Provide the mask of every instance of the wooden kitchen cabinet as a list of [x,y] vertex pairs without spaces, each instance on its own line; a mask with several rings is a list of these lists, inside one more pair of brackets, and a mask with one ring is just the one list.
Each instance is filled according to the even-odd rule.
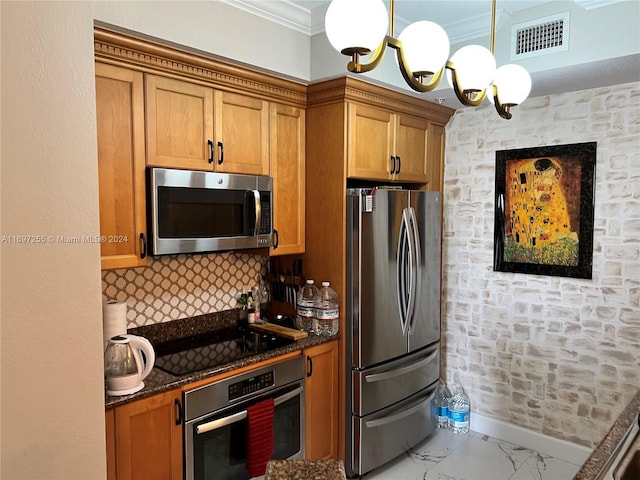
[[147,164],[152,166],[260,175],[269,175],[269,110],[268,101],[234,93],[215,90],[210,87],[182,80],[147,74],[145,78],[147,119],[146,137],[148,146]]
[[428,182],[428,175],[432,165],[428,146],[430,123],[427,119],[361,104],[348,103],[348,177],[357,179],[419,183],[423,184]]
[[107,472],[107,480],[116,480],[116,455],[115,451],[116,447],[115,432],[115,409],[110,409],[105,411],[105,422],[106,444]]
[[395,174],[394,180],[402,182],[421,183],[428,183],[429,172],[439,166],[440,156],[436,159],[430,157],[429,142],[429,132],[432,127],[431,121],[411,115],[395,114],[395,154],[398,159],[397,168],[399,172]]
[[305,408],[305,425],[306,429],[305,454],[306,459],[320,459],[339,458],[338,443],[338,407],[339,387],[338,340],[329,342],[303,350],[307,360],[307,374],[305,388],[306,403]]
[[392,113],[376,108],[351,103],[347,105],[348,111],[348,177],[381,180],[386,180],[392,177],[391,171],[392,169],[391,158],[394,146],[394,117]]
[[259,175],[269,175],[269,102],[265,100],[234,93],[220,91],[216,91],[214,104],[215,118],[214,128],[215,158],[215,170],[219,172]]
[[95,63],[99,195],[101,247],[101,269],[109,269],[146,266],[146,225],[144,114],[143,74],[126,68],[100,63]]
[[182,428],[181,417],[182,393],[180,389],[176,389],[132,402],[114,408],[115,416],[115,459],[117,480],[182,479],[183,468],[182,461]]
[[271,175],[274,183],[274,228],[277,232],[277,248],[270,248],[270,255],[274,256],[304,253],[305,247],[305,109],[286,105],[271,103],[270,112]]
[[213,141],[213,89],[208,87],[185,81],[149,74],[145,75],[147,164],[153,166],[201,170],[213,170],[212,160],[213,146],[207,143]]

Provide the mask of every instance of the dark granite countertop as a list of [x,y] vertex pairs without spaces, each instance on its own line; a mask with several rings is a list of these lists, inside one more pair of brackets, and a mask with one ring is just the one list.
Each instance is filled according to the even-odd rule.
[[602,470],[606,467],[609,460],[624,437],[632,423],[638,420],[638,415],[640,411],[640,389],[635,395],[620,415],[604,438],[589,456],[584,464],[574,477],[573,480],[596,480]]
[[342,461],[338,460],[270,460],[267,465],[264,480],[289,480],[293,479],[300,480],[345,480],[346,478],[344,467]]
[[[108,409],[170,390],[182,387],[191,383],[208,378],[290,353],[300,351],[309,347],[337,339],[339,335],[328,337],[312,335],[288,345],[221,365],[214,368],[202,370],[181,376],[175,376],[154,367],[148,377],[144,379],[145,388],[133,394],[118,396],[110,396],[105,393],[105,408]],[[199,333],[223,328],[233,325],[237,320],[237,311],[228,311],[151,325],[127,330],[130,334],[145,336],[151,343],[184,337]]]

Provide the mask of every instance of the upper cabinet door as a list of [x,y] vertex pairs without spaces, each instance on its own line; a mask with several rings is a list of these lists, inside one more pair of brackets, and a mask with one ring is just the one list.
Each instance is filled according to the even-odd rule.
[[391,178],[393,166],[392,155],[394,132],[394,115],[387,111],[353,103],[348,103],[348,143],[347,147],[348,163],[348,177],[357,178],[386,181]]
[[146,78],[146,113],[147,165],[200,170],[212,170],[213,143],[213,89],[192,83],[148,74]]
[[220,172],[262,175],[269,175],[269,105],[268,101],[233,93],[221,91],[215,91],[215,153],[214,157],[215,169]]
[[348,106],[348,177],[353,178],[382,181],[418,183],[423,184],[428,181],[428,159],[430,152],[428,145],[430,123],[427,119],[368,106],[351,103]]
[[99,186],[100,232],[104,239],[101,243],[101,268],[106,269],[146,266],[146,233],[144,117],[143,74],[123,68],[96,62],[96,102]]
[[423,183],[426,182],[427,176],[428,144],[428,134],[430,123],[428,120],[408,115],[396,114],[396,132],[394,153],[396,157],[397,167],[397,171],[394,176],[394,180]]
[[277,248],[271,248],[271,256],[304,253],[305,249],[305,110],[301,108],[271,103],[270,109],[271,113],[270,123],[271,173],[274,184],[274,227],[277,232],[278,242]]

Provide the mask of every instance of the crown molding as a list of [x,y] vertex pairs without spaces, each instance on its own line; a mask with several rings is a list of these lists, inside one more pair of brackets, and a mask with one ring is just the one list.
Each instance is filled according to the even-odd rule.
[[94,25],[94,56],[96,60],[116,65],[122,65],[135,70],[179,78],[188,78],[195,82],[200,82],[212,87],[267,99],[298,107],[306,106],[306,84],[291,81],[268,73],[174,45],[160,43],[148,37],[138,36],[104,26]]
[[310,84],[307,91],[307,109],[328,104],[353,101],[371,106],[391,109],[397,112],[408,114],[423,118],[427,118],[434,123],[444,126],[455,112],[452,108],[430,102],[422,98],[410,95],[363,79],[350,76],[343,76],[329,79]]
[[[324,32],[324,18],[328,4],[307,8],[288,0],[218,0],[228,5],[302,33],[311,36]],[[490,12],[473,17],[469,17],[459,21],[441,25],[447,32],[452,44],[468,42],[480,37],[489,36],[491,19]],[[397,15],[394,19],[394,34],[398,34],[411,22]],[[611,3],[612,0],[584,0],[585,3],[607,2]]]
[[[324,32],[324,18],[329,2],[324,3],[309,1],[309,8],[288,0],[217,0],[229,5],[307,35],[311,36]],[[468,43],[480,38],[489,36],[491,32],[491,14],[489,9],[486,13],[441,25],[448,34],[451,44]],[[610,6],[625,1],[623,0],[573,0],[577,5],[586,10],[591,10]],[[399,34],[411,21],[396,15],[394,33]],[[503,16],[509,17],[513,12],[503,8],[498,3],[497,17]]]
[[290,0],[218,0],[233,7],[258,16],[291,29],[305,34],[311,36],[312,32],[311,23],[311,10],[289,1]]
[[577,5],[587,10],[591,10],[610,6],[615,4],[620,3],[625,0],[574,0]]

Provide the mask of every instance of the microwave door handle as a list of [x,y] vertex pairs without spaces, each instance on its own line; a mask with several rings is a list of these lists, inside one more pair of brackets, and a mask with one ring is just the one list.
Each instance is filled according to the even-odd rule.
[[260,194],[259,190],[252,190],[254,196],[255,214],[254,237],[259,235],[261,219],[261,209]]

